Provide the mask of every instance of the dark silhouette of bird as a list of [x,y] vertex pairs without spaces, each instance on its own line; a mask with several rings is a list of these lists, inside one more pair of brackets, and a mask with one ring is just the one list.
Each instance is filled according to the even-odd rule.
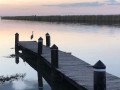
[[33,39],[34,35],[33,36],[33,32],[32,30],[32,34],[30,38],[31,38],[31,41]]

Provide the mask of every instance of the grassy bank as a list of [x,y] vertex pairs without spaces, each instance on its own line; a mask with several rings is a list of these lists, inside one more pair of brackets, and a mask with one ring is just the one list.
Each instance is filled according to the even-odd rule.
[[14,20],[20,20],[35,21],[39,21],[52,22],[56,22],[71,23],[79,23],[94,24],[120,24],[120,15],[81,15],[79,16],[11,16],[1,17],[1,19]]

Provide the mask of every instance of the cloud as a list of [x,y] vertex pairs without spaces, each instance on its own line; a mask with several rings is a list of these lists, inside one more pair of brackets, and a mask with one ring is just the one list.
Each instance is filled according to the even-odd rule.
[[119,5],[120,3],[116,0],[107,0],[103,3],[106,3],[108,5]]
[[102,15],[111,14],[120,14],[120,3],[116,0],[106,0],[103,2],[92,2],[76,3],[71,3],[65,4],[67,3],[62,4],[46,5],[37,5],[21,6],[23,7],[19,6],[7,6],[9,5],[5,6],[1,6],[0,4],[0,11],[1,11],[0,15],[2,16],[7,15],[7,16],[11,15],[13,16],[20,15],[18,16],[25,15],[94,15],[92,14],[97,15],[95,14],[99,15],[98,14]]
[[41,5],[44,6],[48,6],[51,7],[49,6],[54,7],[96,7],[106,5],[120,5],[120,3],[118,1],[114,0],[106,0],[103,2],[88,2],[74,3],[66,3],[62,4],[50,5]]
[[84,2],[80,3],[76,3],[64,4],[52,5],[42,5],[45,6],[50,6],[63,7],[85,7],[98,6],[102,6],[103,4],[104,3],[94,2]]

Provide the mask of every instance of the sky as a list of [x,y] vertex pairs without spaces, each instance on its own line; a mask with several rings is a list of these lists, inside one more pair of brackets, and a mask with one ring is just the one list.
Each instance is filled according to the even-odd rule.
[[0,16],[14,16],[18,15],[16,16],[27,15],[81,15],[88,14],[86,15],[91,14],[89,15],[94,14],[120,14],[120,0],[0,0]]
[[103,0],[0,0],[0,4],[5,4],[18,5],[26,5],[24,4],[28,5],[39,4],[39,5],[48,4],[53,4],[66,3],[74,3],[87,2],[101,1],[105,1]]

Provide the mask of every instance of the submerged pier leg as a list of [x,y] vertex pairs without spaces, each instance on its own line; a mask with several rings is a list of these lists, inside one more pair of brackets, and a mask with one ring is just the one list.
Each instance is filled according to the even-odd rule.
[[18,64],[19,62],[19,50],[17,48],[15,51],[15,63]]
[[42,76],[38,71],[38,86],[39,90],[43,90],[43,81]]

